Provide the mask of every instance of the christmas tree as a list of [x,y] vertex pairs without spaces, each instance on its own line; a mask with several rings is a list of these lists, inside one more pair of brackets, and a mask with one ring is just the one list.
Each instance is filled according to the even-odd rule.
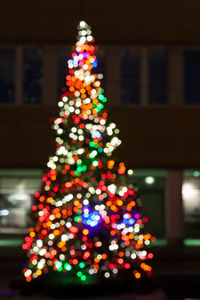
[[153,257],[152,253],[147,251],[153,238],[150,233],[145,233],[144,228],[147,218],[143,216],[138,201],[137,189],[131,183],[132,170],[128,170],[123,162],[118,163],[111,157],[113,151],[122,143],[118,137],[119,131],[114,123],[107,120],[107,113],[104,109],[104,104],[107,100],[101,85],[102,74],[95,74],[95,68],[97,64],[95,53],[94,39],[91,34],[91,28],[82,20],[78,27],[78,36],[76,45],[73,49],[72,58],[68,61],[69,71],[66,77],[67,90],[58,103],[59,109],[59,115],[54,119],[53,127],[56,133],[56,151],[54,156],[50,157],[47,164],[48,170],[43,176],[43,183],[40,191],[35,194],[33,206],[34,225],[29,229],[29,234],[26,238],[22,248],[27,251],[29,259],[28,264],[23,270],[27,283],[43,274],[52,273],[57,274],[61,273],[68,278],[75,276],[77,281],[83,283],[91,278],[102,278],[107,279],[126,274],[131,277],[139,279],[143,276],[151,274],[151,267],[148,262]]

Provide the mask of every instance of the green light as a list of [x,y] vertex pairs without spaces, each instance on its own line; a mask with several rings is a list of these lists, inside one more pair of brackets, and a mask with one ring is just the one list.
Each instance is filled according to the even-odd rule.
[[75,222],[78,222],[80,218],[81,217],[76,216],[74,219]]
[[103,95],[99,95],[98,98],[99,100],[103,100],[104,98],[104,96]]
[[62,267],[62,262],[60,261],[56,261],[55,264],[56,268],[58,269]]
[[85,281],[86,280],[86,276],[84,275],[82,275],[81,278],[82,281]]
[[194,177],[199,177],[200,175],[200,171],[194,171],[193,174]]
[[82,272],[80,271],[78,271],[77,274],[78,277],[82,277]]
[[85,263],[84,262],[80,262],[79,265],[80,268],[84,268],[85,267]]
[[65,270],[70,271],[72,268],[70,264],[68,263],[67,262],[64,266]]
[[95,167],[99,166],[98,165],[98,161],[93,161],[92,165]]
[[86,171],[87,169],[87,165],[83,165],[82,167],[82,171]]
[[100,102],[97,106],[97,108],[96,108],[98,112],[104,108],[104,105],[101,103]]

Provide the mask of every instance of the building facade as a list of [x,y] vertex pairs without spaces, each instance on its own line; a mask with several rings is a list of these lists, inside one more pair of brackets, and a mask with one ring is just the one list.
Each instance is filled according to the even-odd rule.
[[200,4],[197,0],[189,4],[185,1],[164,2],[152,1],[148,3],[128,1],[118,4],[114,1],[103,1],[95,4],[93,0],[86,3],[80,1],[72,2],[60,1],[56,4],[52,1],[35,1],[31,3],[22,0],[11,4],[6,2],[1,4],[0,33],[0,137],[1,141],[0,154],[0,216],[1,232],[9,237],[25,232],[28,225],[28,214],[31,203],[31,196],[39,186],[42,172],[46,165],[48,156],[53,153],[55,147],[51,125],[51,121],[57,110],[57,103],[62,93],[67,69],[67,60],[70,56],[72,46],[75,42],[77,24],[82,18],[90,24],[98,46],[97,57],[99,61],[98,71],[104,74],[103,84],[108,101],[107,108],[111,119],[118,124],[122,144],[114,155],[134,169],[133,180],[139,187],[145,213],[149,216],[149,227],[158,238],[172,245],[197,243],[200,232],[200,95],[200,25],[199,14]]

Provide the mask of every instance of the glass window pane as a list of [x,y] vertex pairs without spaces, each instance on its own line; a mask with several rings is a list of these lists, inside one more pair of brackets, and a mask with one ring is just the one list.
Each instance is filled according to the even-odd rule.
[[138,195],[142,199],[138,201],[142,204],[142,211],[144,215],[148,218],[148,223],[144,225],[147,231],[148,231],[157,238],[165,238],[165,184],[166,172],[163,170],[134,170],[133,177],[133,182],[138,188],[139,192]]
[[13,103],[14,101],[14,78],[15,72],[14,68],[15,60],[15,53],[14,49],[1,49],[0,52],[0,103]]
[[184,54],[184,100],[185,104],[200,104],[200,51],[185,51]]
[[31,216],[30,211],[32,203],[32,198],[34,194],[39,188],[41,184],[41,176],[35,177],[15,177],[10,176],[6,177],[1,177],[0,180],[0,233],[23,233],[28,227],[30,222]]
[[164,104],[166,103],[167,95],[167,56],[165,52],[163,51],[154,50],[150,50],[148,54],[148,87],[149,103],[152,104]]
[[198,170],[188,170],[184,172],[183,184],[182,189],[183,204],[184,226],[184,230],[185,238],[196,238],[200,239],[200,171]]
[[127,50],[123,52],[121,62],[121,99],[122,103],[127,104],[138,104],[139,102],[139,87],[140,67],[140,55],[139,51],[135,50],[135,51],[131,50]]
[[64,49],[60,49],[58,52],[58,94],[60,98],[67,90],[66,81],[66,77],[68,73],[68,61],[71,57],[71,48],[68,48]]
[[43,80],[42,73],[42,61],[43,55],[42,50],[38,49],[25,49],[23,53],[23,102],[26,104],[37,104],[42,102],[42,84]]

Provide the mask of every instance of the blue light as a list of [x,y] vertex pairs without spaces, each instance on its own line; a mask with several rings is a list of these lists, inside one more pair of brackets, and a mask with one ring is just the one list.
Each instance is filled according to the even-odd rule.
[[[88,213],[89,212],[88,208],[87,211],[86,209],[87,213],[84,213],[81,217],[82,217],[82,223],[86,225],[88,225],[92,227],[93,227],[97,226],[99,222],[101,219],[101,217],[97,211],[91,212],[93,213]],[[83,211],[85,212],[85,210]]]
[[93,67],[97,67],[97,60],[95,60],[92,64]]
[[127,222],[131,225],[135,224],[135,220],[136,219],[132,218]]

